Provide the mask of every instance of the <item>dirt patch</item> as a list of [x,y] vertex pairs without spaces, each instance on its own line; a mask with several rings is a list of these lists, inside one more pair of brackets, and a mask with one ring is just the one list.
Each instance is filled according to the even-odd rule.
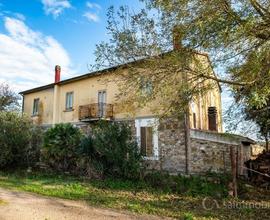
[[157,220],[162,219],[156,216],[144,215],[137,215],[130,213],[107,209],[97,208],[87,205],[87,203],[67,200],[62,199],[50,198],[42,196],[38,196],[34,194],[14,191],[12,191],[0,188],[0,196],[1,200],[7,204],[1,207],[0,212],[0,220],[42,220],[46,219],[53,220],[75,220],[86,220],[92,219],[99,220],[104,219],[108,220],[112,219],[123,220]]

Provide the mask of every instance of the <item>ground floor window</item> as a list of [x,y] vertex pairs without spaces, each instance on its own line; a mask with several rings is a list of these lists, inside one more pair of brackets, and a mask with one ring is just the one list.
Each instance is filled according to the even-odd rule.
[[136,134],[142,155],[147,159],[158,159],[158,123],[157,119],[153,118],[144,118],[142,119],[136,119],[135,123],[136,127]]

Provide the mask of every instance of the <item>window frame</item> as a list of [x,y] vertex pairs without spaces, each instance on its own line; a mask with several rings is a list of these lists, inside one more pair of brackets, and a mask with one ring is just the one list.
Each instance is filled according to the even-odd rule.
[[32,116],[38,116],[39,114],[39,106],[40,98],[34,98],[33,103]]
[[218,111],[216,106],[209,106],[207,110],[208,125],[208,129],[209,131],[218,132],[218,114],[217,110]]
[[149,79],[145,79],[145,77],[141,77],[140,80],[140,84],[141,94],[144,96],[151,96],[153,93],[153,82]]
[[138,145],[141,151],[141,127],[152,127],[153,135],[152,139],[153,143],[153,156],[143,156],[143,159],[148,160],[158,160],[159,158],[159,152],[158,133],[158,128],[159,124],[158,119],[154,118],[137,118],[139,119],[135,119],[136,135]]
[[[65,111],[71,111],[73,110],[74,102],[74,92],[72,91],[70,92],[66,92],[65,107]],[[68,102],[70,102],[69,97],[73,97],[71,99],[71,103]],[[68,104],[72,104],[70,105],[68,107]]]

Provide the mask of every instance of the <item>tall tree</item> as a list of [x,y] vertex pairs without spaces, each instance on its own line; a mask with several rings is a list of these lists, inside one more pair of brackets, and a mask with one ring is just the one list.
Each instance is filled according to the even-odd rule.
[[[170,24],[170,28],[164,24],[161,18],[157,19],[157,15],[151,10],[143,9],[139,12],[135,14],[130,12],[129,7],[121,7],[116,13],[113,7],[108,8],[108,23],[107,28],[111,38],[109,42],[101,42],[96,48],[96,62],[93,68],[100,69],[117,65],[126,64],[121,67],[127,70],[117,72],[118,76],[120,74],[125,83],[119,82],[120,92],[119,97],[124,104],[132,109],[136,106],[143,106],[148,104],[151,110],[161,117],[168,116],[182,117],[187,110],[187,103],[194,97],[205,92],[210,88],[217,88],[217,83],[212,80],[219,81],[214,74],[207,55],[183,46],[181,41],[182,35],[181,28]],[[159,105],[149,105],[154,102],[159,102]]]
[[[236,95],[239,96],[238,101],[260,108],[265,107],[269,99],[270,91],[268,83],[270,76],[269,53],[270,55],[270,2],[266,0],[215,0],[211,1],[193,0],[144,0],[146,8],[137,13],[131,13],[127,7],[121,7],[117,14],[112,7],[108,10],[108,31],[111,37],[109,42],[103,42],[96,47],[97,64],[94,68],[101,68],[147,58],[146,62],[141,60],[141,67],[146,67],[150,72],[146,77],[141,75],[137,69],[130,65],[130,70],[122,93],[131,94],[131,90],[140,93],[142,82],[151,82],[152,94],[146,98],[142,95],[142,102],[147,102],[151,99],[161,95],[166,102],[164,103],[169,112],[177,112],[180,103],[189,101],[197,95],[214,86],[212,80],[230,85]],[[206,65],[196,51],[206,51],[211,59],[213,66]],[[188,75],[188,84],[179,83],[179,74]],[[210,72],[212,67],[222,71],[217,77]],[[168,53],[173,47],[172,38],[174,31],[174,45],[178,50]],[[246,94],[251,91],[250,97],[242,96],[243,92]],[[170,92],[171,84],[176,88]],[[165,55],[167,59],[163,59]]]
[[18,102],[19,98],[17,94],[12,90],[8,84],[3,83],[1,84],[0,85],[0,111],[6,111],[15,110],[19,107],[19,103]]

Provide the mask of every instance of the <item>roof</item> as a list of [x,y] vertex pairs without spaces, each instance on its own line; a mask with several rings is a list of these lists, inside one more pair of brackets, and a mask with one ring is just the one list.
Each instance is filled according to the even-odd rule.
[[213,131],[205,130],[191,129],[191,137],[203,140],[208,140],[216,142],[231,144],[238,144],[240,143],[249,145],[251,144],[255,144],[256,142],[250,138],[243,136],[235,134],[228,133],[224,133]]
[[[129,62],[122,64],[114,66],[101,70],[95,71],[88,73],[75,77],[69,79],[63,80],[57,83],[53,83],[46,85],[34,88],[20,92],[19,94],[23,95],[28,94],[35,92],[41,91],[47,89],[54,88],[55,85],[62,85],[70,83],[76,81],[89,78],[95,76],[110,72],[119,68],[122,68],[127,66],[128,65],[136,63],[146,59],[148,58],[143,58],[135,61]],[[210,64],[210,65],[215,77],[217,78],[210,61],[208,54],[203,52],[193,51],[193,52],[203,56],[206,56]],[[171,51],[161,54],[163,55],[173,52]],[[218,82],[219,89],[221,90],[220,84]]]
[[88,78],[99,75],[104,73],[109,72],[116,69],[124,66],[128,64],[123,64],[121,65],[120,65],[112,67],[98,71],[96,71],[88,73],[75,77],[69,79],[63,80],[57,83],[52,83],[44,86],[38,87],[28,90],[23,91],[19,93],[19,94],[23,95],[28,94],[35,92],[40,91],[47,89],[52,88],[56,85],[62,85],[70,83],[76,81]]

